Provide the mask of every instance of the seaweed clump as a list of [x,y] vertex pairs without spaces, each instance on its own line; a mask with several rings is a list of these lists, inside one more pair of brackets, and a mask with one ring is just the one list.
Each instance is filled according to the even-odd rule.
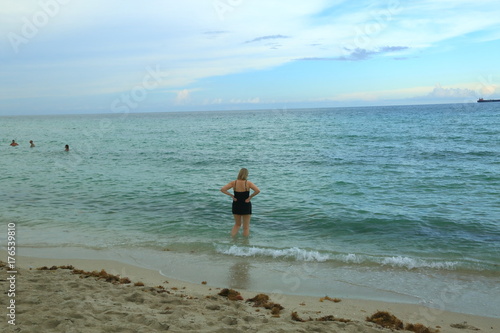
[[263,307],[263,308],[271,310],[271,313],[273,317],[278,317],[280,316],[280,312],[285,308],[279,304],[270,301],[270,299],[268,295],[264,294],[259,294],[254,297],[246,300],[246,302],[250,302],[254,303],[253,307]]
[[351,320],[342,318],[336,318],[332,315],[329,315],[314,319],[310,317],[307,320],[300,318],[297,312],[292,312],[291,316],[292,320],[300,322],[316,321],[320,321],[327,322],[327,321],[338,322],[347,323],[351,322]]
[[302,322],[310,321],[313,319],[309,318],[308,320],[305,320],[301,318],[300,317],[297,312],[292,312],[291,317],[293,321]]
[[402,321],[395,316],[387,312],[383,311],[378,311],[370,317],[367,317],[366,320],[374,323],[385,328],[400,330],[404,329],[404,325]]
[[419,323],[415,324],[408,323],[405,327],[405,330],[410,331],[417,333],[431,333],[438,332],[434,330],[425,326],[424,325]]
[[60,269],[64,269],[71,270],[73,274],[79,274],[81,278],[94,277],[98,279],[102,279],[108,282],[115,284],[128,284],[132,282],[126,277],[122,278],[118,275],[108,274],[103,268],[100,272],[98,271],[94,271],[90,272],[74,268],[72,265],[54,266],[49,267],[45,266],[37,268],[37,270],[48,270],[52,271]]
[[127,278],[128,277],[122,278],[118,275],[108,274],[103,268],[100,272],[98,271],[94,271],[90,272],[82,270],[77,269],[73,269],[73,274],[78,274],[83,278],[94,277],[98,279],[99,280],[101,279],[106,281],[107,282],[115,284],[128,284],[132,282]]
[[55,266],[56,265],[50,267],[45,266],[37,268],[37,270],[52,270],[63,269],[74,270],[75,268],[71,265]]
[[324,302],[326,300],[336,303],[342,302],[341,301],[341,299],[335,298],[330,298],[329,296],[325,296],[325,297],[320,298],[320,302]]
[[342,318],[336,318],[332,315],[327,315],[329,316],[326,316],[315,319],[317,321],[332,321],[346,323],[351,322],[351,320]]
[[221,292],[217,295],[225,297],[232,301],[243,300],[243,298],[240,293],[240,292],[237,291],[232,289],[224,288],[226,289],[221,290]]
[[435,330],[418,323],[417,324],[407,323],[405,326],[402,321],[395,316],[387,312],[383,311],[378,311],[370,317],[366,317],[366,321],[372,322],[382,327],[397,330],[403,330],[403,329],[417,333],[436,333],[440,330]]

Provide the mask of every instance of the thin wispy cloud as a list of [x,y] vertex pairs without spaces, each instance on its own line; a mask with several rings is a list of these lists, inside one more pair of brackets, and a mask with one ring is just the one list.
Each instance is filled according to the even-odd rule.
[[358,48],[354,50],[345,50],[348,54],[344,56],[336,57],[322,57],[324,58],[316,57],[309,57],[298,59],[296,60],[309,61],[359,61],[366,60],[378,55],[391,54],[395,52],[401,51],[410,49],[408,47],[400,46],[387,46],[374,50],[369,50]]
[[285,39],[290,38],[289,36],[277,35],[268,35],[270,36],[266,36],[258,37],[257,38],[244,42],[247,43],[253,43],[263,41],[273,40],[280,39]]

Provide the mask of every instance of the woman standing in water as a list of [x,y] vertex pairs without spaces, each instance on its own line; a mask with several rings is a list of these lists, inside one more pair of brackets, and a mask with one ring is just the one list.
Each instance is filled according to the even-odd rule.
[[[246,168],[242,168],[239,172],[237,180],[232,181],[221,188],[221,192],[232,197],[233,199],[232,208],[232,212],[235,220],[235,224],[232,229],[231,234],[233,237],[237,235],[240,228],[243,224],[243,236],[248,237],[250,232],[250,222],[252,211],[251,199],[260,192],[259,188],[251,182],[247,180],[248,176],[248,171]],[[233,188],[234,195],[227,191],[232,188]],[[254,192],[250,195],[250,189]]]

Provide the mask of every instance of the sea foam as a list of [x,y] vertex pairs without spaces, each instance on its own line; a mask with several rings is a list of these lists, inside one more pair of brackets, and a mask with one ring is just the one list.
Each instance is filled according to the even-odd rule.
[[234,245],[229,247],[220,245],[216,247],[216,252],[222,254],[239,257],[257,257],[280,258],[298,261],[311,262],[318,262],[335,261],[347,264],[372,264],[384,266],[390,266],[396,268],[412,269],[425,268],[452,270],[457,268],[458,263],[451,261],[438,261],[426,260],[402,256],[380,257],[358,254],[347,254],[337,255],[325,253],[321,253],[317,251],[303,249],[295,247],[281,249],[257,247],[255,246],[249,247]]
[[426,268],[441,269],[452,270],[456,268],[458,264],[457,262],[448,261],[440,262],[431,261],[400,256],[396,256],[392,257],[386,257],[382,259],[380,263],[383,265],[388,265],[394,267],[402,267],[410,269],[419,268]]
[[223,254],[241,257],[264,257],[281,258],[292,259],[298,261],[310,261],[323,262],[329,260],[329,255],[325,254],[321,254],[320,252],[301,249],[297,247],[288,248],[284,249],[278,249],[254,247],[241,247],[233,244],[230,248],[218,248],[216,252]]

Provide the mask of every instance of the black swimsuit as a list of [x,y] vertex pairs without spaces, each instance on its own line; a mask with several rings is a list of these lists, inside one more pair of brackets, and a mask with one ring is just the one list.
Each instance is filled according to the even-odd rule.
[[[232,213],[238,215],[248,215],[252,214],[252,207],[251,202],[246,203],[245,201],[250,195],[250,191],[238,192],[234,189],[236,189],[236,180],[233,188],[234,192],[234,195],[237,200],[238,201],[233,201],[232,206]],[[245,180],[245,189],[247,189],[247,183]]]

